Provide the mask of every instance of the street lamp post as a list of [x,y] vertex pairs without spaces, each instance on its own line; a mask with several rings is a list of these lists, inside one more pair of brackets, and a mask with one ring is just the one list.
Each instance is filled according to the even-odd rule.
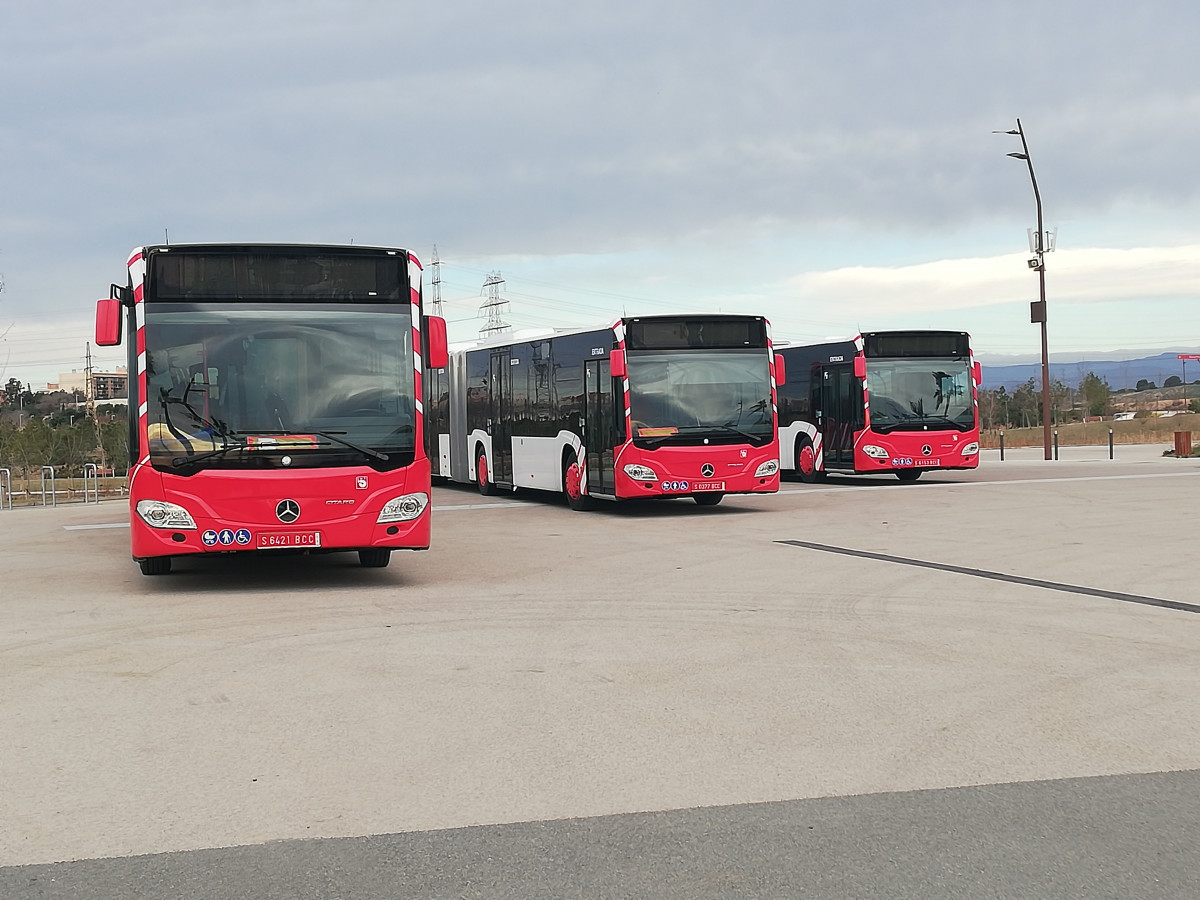
[[1045,236],[1041,198],[1034,170],[1019,117],[1016,121],[1017,129],[997,132],[1020,136],[1023,152],[1009,152],[1007,156],[1026,161],[1035,198],[1037,217],[1037,236],[1032,249],[1035,255],[1029,262],[1029,266],[1037,271],[1039,276],[1039,300],[1031,303],[1031,323],[1040,323],[1041,329],[1042,407],[1044,442],[1044,459],[1052,459],[1050,382],[1049,375],[1044,255],[1045,251]]

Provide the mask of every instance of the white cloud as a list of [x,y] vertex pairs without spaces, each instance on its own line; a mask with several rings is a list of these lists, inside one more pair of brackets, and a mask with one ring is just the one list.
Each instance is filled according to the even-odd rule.
[[[1008,254],[999,256],[940,260],[906,266],[884,267],[857,266],[801,274],[787,280],[785,289],[800,299],[847,305],[864,314],[894,314],[898,308],[915,312],[965,310],[1037,297],[1037,273],[1027,267],[1028,254]],[[1200,243],[1177,246],[1122,249],[1100,248],[1061,250],[1047,255],[1047,299],[1056,303],[1091,303],[1195,296],[1200,290]]]

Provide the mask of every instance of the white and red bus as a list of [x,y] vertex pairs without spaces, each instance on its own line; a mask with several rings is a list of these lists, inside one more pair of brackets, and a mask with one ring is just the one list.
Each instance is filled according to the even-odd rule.
[[828,472],[851,474],[894,473],[901,481],[914,481],[925,471],[937,469],[971,469],[979,465],[978,389],[982,375],[965,332],[925,331],[869,332],[848,340],[800,346],[779,345],[776,350],[786,362],[789,379],[779,396],[780,461],[783,472],[795,472],[805,482],[813,482]]
[[779,484],[774,363],[768,322],[763,317],[715,314],[627,317],[601,329],[549,331],[533,336],[510,335],[476,344],[451,347],[448,369],[427,373],[428,449],[435,476],[477,485],[482,494],[523,489],[563,493],[572,509],[584,509],[597,499],[613,501],[640,498],[690,497],[699,505],[715,505],[727,494],[776,492]]
[[357,551],[362,566],[386,567],[392,549],[426,549],[430,539],[430,469],[423,442],[422,377],[425,364],[445,364],[445,322],[422,314],[421,266],[407,250],[369,247],[265,244],[191,244],[137,247],[128,259],[128,280],[97,305],[96,338],[100,345],[120,344],[123,323],[129,332],[130,494],[132,555],[145,575],[167,574],[175,556],[245,552],[306,552]]

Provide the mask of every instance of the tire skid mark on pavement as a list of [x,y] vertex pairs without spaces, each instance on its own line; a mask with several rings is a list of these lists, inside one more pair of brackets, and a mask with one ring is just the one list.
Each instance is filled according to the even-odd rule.
[[925,568],[999,581],[1144,605],[1153,606],[1191,613],[1200,613],[1200,605],[1059,582],[917,559],[798,540],[778,540],[779,544],[902,565]]

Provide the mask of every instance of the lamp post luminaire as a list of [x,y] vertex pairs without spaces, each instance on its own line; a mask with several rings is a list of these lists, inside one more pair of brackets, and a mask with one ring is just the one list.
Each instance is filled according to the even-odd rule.
[[1039,273],[1039,300],[1031,303],[1031,322],[1041,324],[1042,409],[1044,440],[1044,459],[1052,459],[1050,380],[1049,375],[1044,259],[1045,245],[1045,236],[1041,198],[1027,144],[1019,117],[1016,121],[1017,129],[993,132],[1020,136],[1023,152],[1011,152],[1006,155],[1027,162],[1036,204],[1037,224],[1036,239],[1032,248],[1035,256],[1028,264]]

